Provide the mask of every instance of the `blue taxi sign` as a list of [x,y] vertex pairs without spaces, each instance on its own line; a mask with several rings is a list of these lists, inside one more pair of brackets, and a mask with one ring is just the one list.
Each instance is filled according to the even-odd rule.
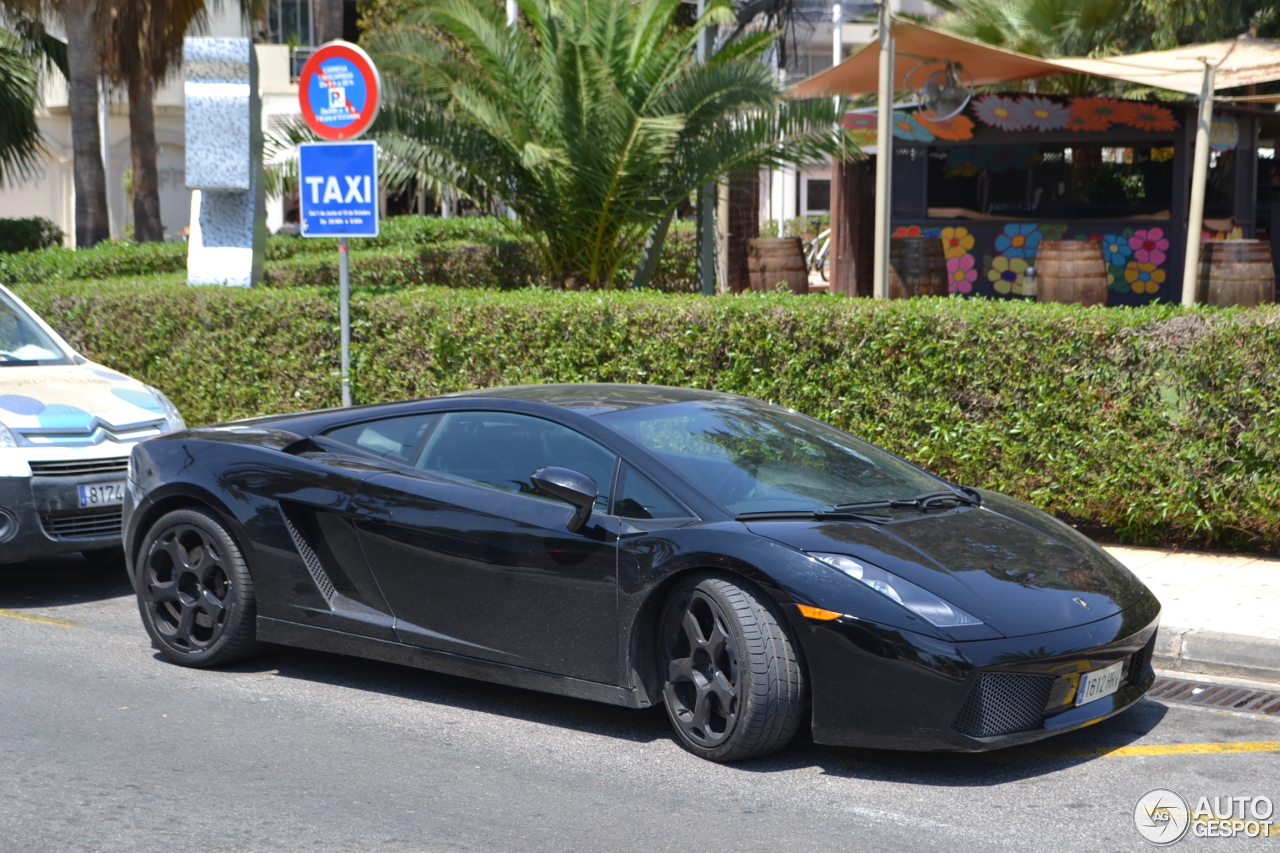
[[379,233],[379,209],[376,142],[304,143],[299,146],[299,192],[301,228],[304,237],[376,237]]

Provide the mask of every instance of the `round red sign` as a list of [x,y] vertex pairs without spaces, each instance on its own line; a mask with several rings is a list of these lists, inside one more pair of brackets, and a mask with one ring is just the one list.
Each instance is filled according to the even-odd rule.
[[336,141],[356,139],[368,129],[378,113],[381,91],[380,79],[377,70],[369,56],[359,46],[343,41],[332,41],[318,48],[302,69],[299,80],[299,95],[302,115],[312,130],[325,140]]

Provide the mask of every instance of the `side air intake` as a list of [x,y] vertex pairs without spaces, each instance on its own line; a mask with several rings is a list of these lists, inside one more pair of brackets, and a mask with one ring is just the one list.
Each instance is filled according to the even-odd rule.
[[282,513],[287,529],[298,553],[317,587],[328,603],[333,606],[337,593],[353,596],[356,591],[354,585],[340,567],[320,533],[314,518],[308,513],[281,505]]

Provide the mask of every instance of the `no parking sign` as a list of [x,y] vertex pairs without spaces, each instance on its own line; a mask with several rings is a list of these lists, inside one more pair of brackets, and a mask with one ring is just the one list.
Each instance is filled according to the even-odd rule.
[[376,118],[380,101],[381,89],[379,73],[370,58],[361,48],[348,42],[334,41],[321,46],[304,65],[299,78],[299,96],[302,115],[313,131],[325,140],[340,141],[355,139],[364,133]]

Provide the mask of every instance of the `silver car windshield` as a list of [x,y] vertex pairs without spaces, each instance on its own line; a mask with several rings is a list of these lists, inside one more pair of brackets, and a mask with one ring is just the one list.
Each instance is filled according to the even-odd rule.
[[72,363],[71,359],[44,329],[37,323],[23,306],[0,289],[0,368],[8,366],[59,365]]
[[733,513],[820,510],[846,504],[896,500],[908,501],[920,494],[948,487],[945,482],[892,455],[827,424],[780,407],[743,399],[730,402],[685,402],[617,411],[594,418],[653,452]]

